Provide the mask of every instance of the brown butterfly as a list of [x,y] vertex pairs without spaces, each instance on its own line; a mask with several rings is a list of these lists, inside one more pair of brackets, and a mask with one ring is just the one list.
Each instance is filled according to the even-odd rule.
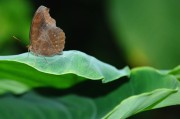
[[54,56],[54,55],[62,53],[63,49],[64,49],[65,39],[65,34],[61,28],[56,27],[56,22],[49,14],[49,10],[48,8],[44,6],[40,6],[35,13],[35,14],[32,21],[30,32],[30,44],[29,48],[30,52],[31,52],[36,55],[49,56]]

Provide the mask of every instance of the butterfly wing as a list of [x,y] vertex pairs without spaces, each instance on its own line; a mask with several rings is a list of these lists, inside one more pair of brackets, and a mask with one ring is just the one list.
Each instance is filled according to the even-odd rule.
[[50,52],[53,54],[57,54],[62,52],[64,48],[65,40],[65,33],[62,31],[63,30],[57,27],[54,27],[48,30],[48,35],[51,39],[50,42],[50,46],[49,46],[51,50]]
[[49,13],[49,9],[43,6],[40,6],[36,12],[33,19],[30,32],[30,40],[31,44],[29,48],[33,53],[37,55],[50,56],[60,53],[64,49],[65,39],[65,33],[60,28],[56,27],[56,23],[54,19],[50,17]]

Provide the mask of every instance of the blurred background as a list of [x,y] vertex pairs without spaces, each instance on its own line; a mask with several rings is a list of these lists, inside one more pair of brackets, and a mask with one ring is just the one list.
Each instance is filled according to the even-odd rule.
[[[65,50],[78,50],[93,56],[102,61],[111,64],[118,68],[121,68],[127,65],[131,67],[142,66],[152,66],[159,69],[170,69],[178,65],[180,60],[180,0],[151,0],[147,1],[141,0],[83,0],[59,0],[55,1],[41,0],[0,0],[0,22],[1,26],[0,31],[0,55],[14,55],[26,52],[28,51],[29,39],[29,32],[31,23],[34,13],[39,6],[43,5],[50,8],[51,17],[55,19],[57,26],[64,30],[66,38]],[[131,119],[151,119],[151,118],[155,119],[162,118],[167,119],[171,118],[175,119],[180,117],[180,114],[176,113],[179,107],[176,106],[167,108],[145,112],[134,116]],[[19,40],[12,37],[16,36]]]

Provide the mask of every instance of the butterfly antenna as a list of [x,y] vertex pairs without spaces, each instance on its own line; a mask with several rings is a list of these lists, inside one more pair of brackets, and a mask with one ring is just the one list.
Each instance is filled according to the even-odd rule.
[[20,42],[22,41],[15,36],[12,36],[14,39]]

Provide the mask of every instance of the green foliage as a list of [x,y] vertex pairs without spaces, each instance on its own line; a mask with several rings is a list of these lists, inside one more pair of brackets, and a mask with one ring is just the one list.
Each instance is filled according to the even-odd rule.
[[149,65],[160,68],[170,68],[174,67],[179,64],[180,58],[180,48],[179,46],[180,42],[179,38],[180,38],[179,30],[180,26],[180,17],[179,13],[180,7],[179,8],[180,1],[175,0],[171,1],[167,0],[151,0],[147,1],[141,0],[134,0],[130,2],[126,0],[107,0],[107,11],[109,19],[110,27],[112,27],[113,31],[117,37],[117,43],[125,49],[127,58],[130,64],[134,66],[145,65]]
[[175,75],[178,80],[180,80],[180,65],[178,66],[172,70],[167,73],[174,75]]
[[[1,94],[0,103],[0,117],[7,119],[20,119],[18,118],[29,119],[35,118],[42,119],[57,119],[61,118],[66,119],[98,119],[102,118],[107,119],[124,119],[141,112],[162,107],[180,104],[180,83],[178,79],[180,70],[179,66],[171,70],[158,70],[148,67],[143,67],[135,68],[131,70],[127,67],[121,70],[119,70],[112,66],[102,62],[93,57],[78,51],[64,51],[63,55],[57,55],[53,57],[48,57],[34,56],[31,54],[25,53],[20,55],[8,56],[0,56],[0,90]],[[104,96],[94,98],[68,94],[66,96],[52,97],[47,97],[28,91],[35,87],[49,86],[61,89],[62,88],[68,88],[80,82],[87,80],[102,80],[103,83],[110,83],[115,80],[119,80],[122,76],[127,76],[127,81],[122,84],[115,90]],[[12,92],[16,94],[22,94],[17,97],[13,95],[3,94],[8,92]],[[14,112],[13,115],[9,115],[9,112]],[[85,91],[87,89],[81,89]]]
[[[1,25],[0,34],[0,54],[8,54],[17,53],[18,49],[17,45],[11,45],[15,42],[20,44],[20,42],[27,45],[29,34],[29,30],[31,21],[30,17],[31,11],[30,3],[28,1],[20,0],[9,0],[5,1],[1,0],[0,3],[0,15],[1,13],[0,21]],[[12,37],[15,36],[20,39],[21,39],[19,43],[15,38]]]
[[[22,90],[30,89],[36,87],[48,86],[52,86],[58,88],[67,88],[81,81],[86,79],[99,80],[101,79],[104,82],[109,82],[124,76],[128,76],[130,72],[129,68],[127,67],[121,70],[119,70],[112,66],[99,61],[95,58],[87,55],[84,53],[77,51],[65,51],[64,50],[63,55],[57,55],[53,57],[39,57],[26,53],[20,55],[8,56],[1,56],[0,59],[0,78],[3,84],[5,82],[10,82],[9,80],[15,81],[15,80],[23,84],[17,84],[20,85],[27,85],[25,86],[21,86],[23,89]],[[5,91],[6,87],[4,87],[1,92]],[[17,93],[20,91],[17,89],[19,91],[12,90]],[[10,83],[13,84],[14,86],[14,83]]]
[[[64,51],[62,55],[58,55],[51,57],[35,56],[29,53],[7,56],[0,56],[0,118],[5,119],[81,119],[124,119],[141,112],[173,105],[180,105],[180,65],[170,70],[159,70],[149,67],[139,67],[131,69],[128,66],[122,69],[118,69],[93,57],[78,51]],[[179,64],[179,42],[179,19],[179,1],[157,0],[146,1],[140,0],[131,1],[123,0],[107,0],[107,11],[105,11],[108,15],[110,26],[113,30],[112,32],[117,36],[117,42],[125,52],[125,54],[131,66],[140,65],[149,65],[162,68],[173,67]],[[11,1],[0,1],[1,26],[0,33],[0,54],[6,54],[9,52],[14,53],[21,50],[17,45],[12,45],[12,35],[21,39],[21,42],[27,45],[30,22],[30,9],[32,9],[29,2],[22,0],[13,0]],[[94,44],[100,49],[95,52],[103,56],[106,51],[99,46],[103,43],[110,48],[109,41],[105,41],[106,37],[104,29],[105,24],[100,27],[99,21],[103,21],[101,19],[97,20],[93,20],[88,17],[89,23],[94,24],[93,31],[90,32],[90,40],[92,48],[94,51]],[[68,91],[79,84],[86,81],[91,82],[97,82],[102,81],[103,87],[109,90],[108,94],[95,97],[89,97],[87,89],[92,85],[84,86],[79,90],[78,94]],[[47,95],[42,96],[41,93],[37,93],[33,88],[43,88],[50,87],[59,91],[66,91],[70,93],[61,94],[55,97],[51,97]],[[74,25],[64,21],[61,19],[66,31]],[[113,90],[108,88],[106,83],[111,84],[116,83],[117,88]],[[91,87],[93,95],[101,92],[98,88]],[[75,29],[75,31],[82,31],[83,26]],[[87,95],[79,95],[79,92],[87,92]],[[98,16],[97,8],[89,13],[97,12]],[[64,14],[69,14],[69,11],[65,10]],[[83,31],[83,37],[88,35]],[[83,14],[87,14],[87,10],[84,10]],[[108,49],[108,55],[112,50]],[[85,17],[80,18],[81,14],[78,19],[83,19]],[[122,77],[127,80],[122,80]]]
[[[97,100],[97,106],[102,108],[106,105],[106,109],[110,108],[104,112],[105,113],[99,112],[102,116],[107,113],[109,113],[104,117],[109,117],[109,118],[113,117],[114,119],[120,119],[117,117],[121,117],[123,119],[142,111],[150,110],[151,109],[173,105],[180,104],[180,93],[179,89],[180,85],[179,81],[175,78],[175,76],[167,74],[164,74],[157,70],[149,67],[143,67],[139,68],[135,68],[131,70],[130,79],[130,80],[122,85],[115,91],[110,94],[106,97],[101,98]],[[116,118],[113,116],[116,115]]]

